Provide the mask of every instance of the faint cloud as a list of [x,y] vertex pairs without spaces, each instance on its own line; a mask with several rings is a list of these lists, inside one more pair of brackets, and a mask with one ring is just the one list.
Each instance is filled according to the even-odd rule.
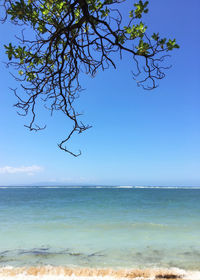
[[36,165],[31,165],[33,166],[26,166],[16,167],[8,166],[0,167],[0,174],[11,174],[24,173],[30,176],[34,175],[34,173],[42,171],[44,169],[40,166]]

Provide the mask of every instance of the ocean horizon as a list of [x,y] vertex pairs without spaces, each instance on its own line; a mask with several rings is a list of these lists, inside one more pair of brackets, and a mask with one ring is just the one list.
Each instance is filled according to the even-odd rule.
[[96,185],[90,184],[92,185],[71,184],[67,185],[68,184],[49,184],[45,183],[43,184],[34,184],[26,185],[28,184],[20,185],[0,185],[0,188],[28,188],[26,189],[31,188],[84,188],[82,189],[93,188],[97,189],[99,188],[103,188],[107,189],[112,188],[122,188],[127,189],[125,188],[138,189],[142,188],[147,189],[200,189],[200,186],[186,185],[175,185],[171,186],[163,185],[106,185],[102,184]]

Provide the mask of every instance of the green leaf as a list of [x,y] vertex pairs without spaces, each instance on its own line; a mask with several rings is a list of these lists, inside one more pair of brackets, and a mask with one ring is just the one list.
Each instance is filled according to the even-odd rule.
[[132,18],[133,18],[133,11],[132,9],[129,13],[129,17]]
[[153,39],[156,41],[159,39],[159,33],[153,33],[152,38]]

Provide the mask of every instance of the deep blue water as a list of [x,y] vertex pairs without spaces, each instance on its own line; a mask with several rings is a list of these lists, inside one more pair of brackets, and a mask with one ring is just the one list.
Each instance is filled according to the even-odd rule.
[[25,188],[0,188],[0,266],[5,265],[19,266],[24,265],[42,265],[46,264],[57,265],[68,265],[98,267],[161,267],[176,267],[188,269],[198,269],[200,265],[200,189],[183,189],[141,188],[137,189],[133,188],[38,188],[29,187]]

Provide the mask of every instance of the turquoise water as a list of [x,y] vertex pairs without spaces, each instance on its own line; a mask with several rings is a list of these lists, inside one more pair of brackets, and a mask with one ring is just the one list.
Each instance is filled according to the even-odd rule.
[[0,266],[9,265],[13,266],[46,265],[57,265],[99,267],[119,267],[130,268],[137,267],[141,268],[150,267],[177,267],[187,269],[199,269],[200,265],[200,189],[158,188],[66,188],[48,188],[29,187],[25,188],[0,188]]

